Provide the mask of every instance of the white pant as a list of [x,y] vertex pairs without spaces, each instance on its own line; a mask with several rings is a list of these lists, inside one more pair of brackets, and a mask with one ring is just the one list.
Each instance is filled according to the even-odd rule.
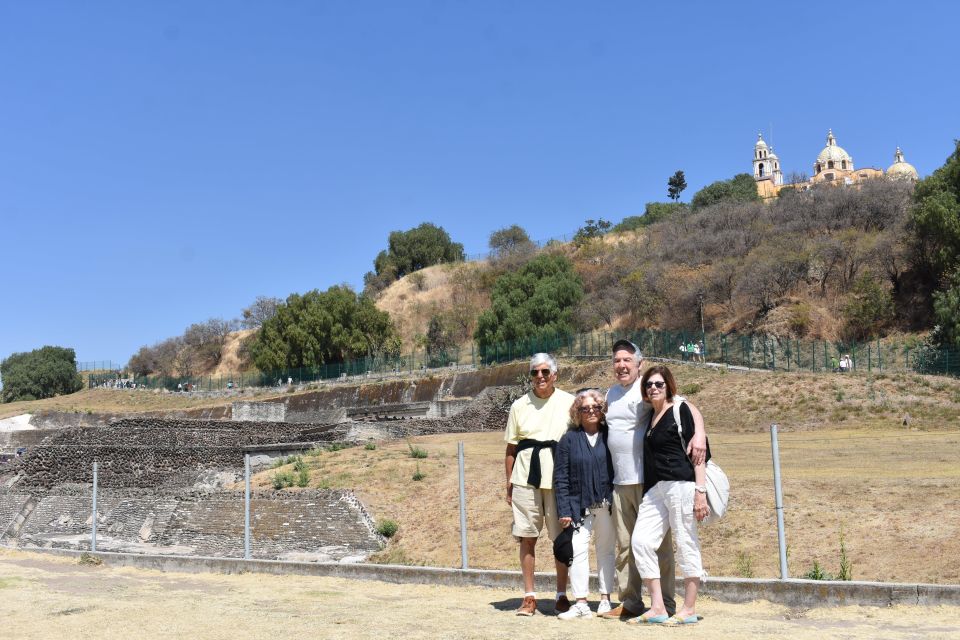
[[579,528],[574,532],[572,539],[573,553],[573,562],[569,570],[569,578],[575,598],[587,598],[589,591],[589,547],[592,538],[595,542],[598,571],[599,593],[610,594],[614,583],[615,567],[615,531],[609,506],[590,509]]
[[631,540],[631,544],[638,569],[643,579],[661,578],[656,553],[667,531],[672,530],[679,558],[678,564],[684,578],[698,577],[702,579],[706,575],[703,569],[694,509],[695,482],[683,481],[660,481],[646,493],[640,506]]

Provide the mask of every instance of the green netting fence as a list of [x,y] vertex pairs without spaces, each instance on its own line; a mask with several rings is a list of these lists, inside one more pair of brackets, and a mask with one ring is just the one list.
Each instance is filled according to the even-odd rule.
[[332,380],[412,374],[430,369],[486,366],[525,359],[538,352],[548,352],[560,357],[579,359],[608,358],[613,343],[620,338],[630,339],[640,347],[646,357],[781,371],[838,372],[846,355],[849,359],[849,370],[862,372],[907,371],[930,374],[960,375],[960,350],[932,349],[913,342],[891,340],[839,343],[815,340],[786,339],[760,334],[710,334],[648,330],[633,332],[598,332],[558,335],[541,335],[522,340],[438,351],[419,350],[401,357],[369,357],[340,362],[267,371],[198,376],[163,376],[125,377],[120,373],[92,374],[87,377],[90,387],[135,386],[139,388],[212,391],[260,387],[280,387]]

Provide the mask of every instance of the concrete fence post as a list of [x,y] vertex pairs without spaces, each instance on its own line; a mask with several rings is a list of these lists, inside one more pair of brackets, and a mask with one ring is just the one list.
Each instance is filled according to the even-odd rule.
[[787,552],[785,539],[781,476],[778,440],[778,426],[772,423],[770,427],[775,490],[775,506],[777,521],[779,555],[781,579],[785,580],[789,578],[789,573],[787,563]]
[[94,460],[93,465],[92,505],[92,519],[91,542],[91,552],[96,552],[96,547],[98,516],[97,500],[98,482],[98,463]]
[[465,485],[464,454],[464,445],[463,441],[458,441],[459,494],[460,527],[461,541],[461,568],[465,570],[468,566],[467,528],[466,511]]
[[250,537],[250,456],[248,452],[244,457],[245,479],[244,523],[244,559],[251,560]]

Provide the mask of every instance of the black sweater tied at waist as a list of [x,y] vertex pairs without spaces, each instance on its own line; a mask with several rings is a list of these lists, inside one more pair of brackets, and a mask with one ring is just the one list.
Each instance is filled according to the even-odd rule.
[[558,443],[554,440],[545,441],[541,441],[529,439],[523,439],[517,444],[516,453],[518,456],[521,451],[528,449],[533,449],[532,453],[527,481],[528,485],[539,488],[541,483],[542,477],[540,457],[540,452],[546,448],[550,449],[552,455],[555,448]]

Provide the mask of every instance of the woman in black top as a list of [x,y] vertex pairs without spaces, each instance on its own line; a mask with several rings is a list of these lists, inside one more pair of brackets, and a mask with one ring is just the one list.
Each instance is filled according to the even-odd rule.
[[587,603],[589,584],[589,546],[592,538],[595,542],[601,598],[597,613],[601,614],[611,609],[609,594],[613,585],[615,568],[615,531],[611,515],[613,470],[611,458],[606,445],[607,430],[604,413],[606,409],[605,397],[598,389],[588,389],[578,393],[570,409],[572,427],[560,439],[555,454],[553,487],[557,504],[557,514],[561,526],[575,528],[572,539],[573,560],[568,573],[576,602],[568,611],[557,615],[562,620],[594,616]]
[[[710,456],[709,445],[704,463],[694,466],[686,455],[686,444],[694,435],[694,422],[689,408],[682,401],[679,407],[680,422],[679,429],[675,417],[673,398],[677,390],[675,379],[667,367],[658,365],[647,370],[641,380],[642,395],[653,407],[651,421],[644,435],[644,498],[639,508],[631,543],[638,569],[651,597],[651,608],[636,621],[644,623],[696,624],[695,602],[700,581],[706,574],[703,569],[696,524],[708,515],[705,465]],[[684,580],[684,603],[672,618],[668,615],[664,606],[656,551],[668,530],[672,530],[679,557],[679,564]]]

